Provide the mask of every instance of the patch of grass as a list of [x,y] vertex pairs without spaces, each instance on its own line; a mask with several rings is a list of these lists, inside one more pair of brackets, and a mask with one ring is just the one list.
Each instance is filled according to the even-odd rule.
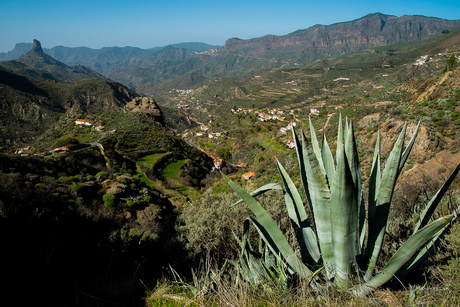
[[155,153],[157,154],[148,155],[141,158],[137,161],[139,164],[148,168],[152,168],[160,159],[164,157],[167,153]]
[[159,177],[162,180],[166,180],[172,178],[176,179],[178,178],[178,174],[180,170],[185,164],[186,160],[178,160],[178,161],[171,163],[166,166],[163,171]]

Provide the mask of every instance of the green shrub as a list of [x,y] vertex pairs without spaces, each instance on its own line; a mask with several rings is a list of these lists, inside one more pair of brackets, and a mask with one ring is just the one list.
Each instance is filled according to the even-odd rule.
[[[250,211],[242,204],[230,206],[239,199],[234,193],[223,193],[214,194],[215,191],[208,189],[204,194],[202,199],[190,205],[184,206],[179,218],[181,224],[179,231],[185,239],[185,244],[191,255],[202,255],[208,253],[219,258],[229,257],[232,258],[236,256],[239,247],[231,232],[241,233],[241,222],[246,218]],[[259,196],[259,200],[281,226],[282,229],[290,229],[289,221],[283,211],[284,207],[283,194],[272,191],[265,195]]]
[[81,191],[83,187],[83,185],[81,184],[76,184],[72,186],[71,189],[72,192],[76,192],[77,193]]
[[443,110],[439,110],[436,112],[437,116],[441,117],[445,115],[445,112]]
[[87,181],[91,181],[93,178],[93,176],[91,175],[87,175],[86,178]]
[[152,197],[150,196],[144,196],[143,200],[145,201],[143,202],[150,203],[152,201]]
[[441,281],[442,285],[446,286],[450,288],[458,293],[460,292],[460,236],[458,235],[460,232],[460,224],[457,224],[452,227],[450,234],[448,234],[443,242],[444,248],[446,249],[446,253],[442,255],[441,254],[437,255],[436,260],[437,262],[444,263],[433,268],[433,272],[437,277],[437,279]]
[[456,111],[452,111],[450,115],[452,117],[456,117],[460,114]]
[[54,148],[66,146],[69,147],[77,145],[80,143],[77,139],[72,136],[63,136],[65,137],[58,138],[56,141],[53,146]]
[[101,181],[109,178],[109,176],[108,172],[104,171],[102,171],[96,174],[96,180]]
[[102,196],[104,197],[103,198],[104,204],[107,208],[112,208],[114,206],[115,202],[116,196],[112,194],[106,194]]
[[128,207],[132,207],[134,204],[135,203],[131,200],[128,200],[126,204]]
[[46,186],[42,183],[37,183],[35,186],[36,189],[42,189]]
[[428,106],[428,102],[426,101],[422,102],[419,104],[419,106],[424,107],[424,106]]

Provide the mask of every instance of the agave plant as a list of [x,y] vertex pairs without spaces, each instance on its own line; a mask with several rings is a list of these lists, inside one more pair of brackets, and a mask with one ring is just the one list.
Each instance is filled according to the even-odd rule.
[[[225,179],[252,211],[254,215],[249,217],[245,223],[245,235],[240,243],[242,247],[241,260],[245,263],[240,266],[249,273],[263,274],[270,268],[265,264],[267,256],[253,252],[247,241],[248,222],[252,224],[272,254],[280,259],[289,272],[311,281],[313,285],[320,286],[322,280],[358,295],[364,295],[386,283],[398,274],[402,276],[411,271],[426,255],[429,249],[439,237],[449,226],[456,215],[445,216],[433,221],[432,217],[435,210],[460,169],[460,163],[455,169],[442,187],[430,201],[422,212],[411,237],[398,249],[385,266],[377,274],[375,266],[382,249],[390,210],[390,206],[396,183],[412,148],[420,125],[420,122],[409,143],[404,147],[404,142],[407,124],[405,124],[382,170],[380,159],[380,137],[378,133],[369,181],[367,205],[363,195],[361,173],[356,142],[351,121],[345,121],[344,129],[340,117],[339,121],[335,162],[324,133],[321,148],[317,139],[316,133],[310,119],[311,143],[308,147],[305,135],[302,130],[300,137],[293,131],[302,182],[309,208],[306,209],[296,186],[281,164],[276,162],[284,185],[270,184],[248,193],[223,175]],[[254,197],[271,189],[283,189],[287,210],[293,226],[298,244],[296,250],[292,247],[276,223]],[[322,279],[317,276],[320,271],[324,272]]]

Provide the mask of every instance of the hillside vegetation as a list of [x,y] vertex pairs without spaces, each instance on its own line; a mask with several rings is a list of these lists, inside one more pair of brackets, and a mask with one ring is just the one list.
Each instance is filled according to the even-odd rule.
[[[342,25],[321,26],[282,37],[265,37],[251,41],[231,40],[219,51],[222,55],[204,54],[194,56],[190,50],[167,47],[156,53],[118,62],[119,69],[131,62],[133,75],[122,84],[98,77],[84,67],[77,71],[64,64],[53,75],[48,64],[54,60],[37,51],[38,44],[20,60],[30,62],[0,62],[0,216],[5,253],[7,293],[18,298],[26,282],[34,285],[22,302],[55,306],[142,306],[222,306],[229,302],[238,306],[280,305],[299,306],[387,305],[458,304],[458,224],[425,262],[405,278],[360,298],[331,286],[319,291],[309,288],[309,281],[288,277],[281,262],[265,262],[278,269],[269,281],[255,285],[243,281],[248,277],[235,265],[252,243],[251,255],[259,258],[266,253],[255,239],[258,231],[243,232],[252,210],[243,204],[234,205],[239,199],[224,178],[228,178],[243,190],[250,192],[267,184],[281,181],[277,165],[278,159],[297,189],[303,184],[291,130],[304,131],[308,143],[314,143],[308,120],[317,130],[320,145],[324,134],[333,156],[339,151],[338,130],[339,115],[353,125],[357,155],[360,159],[363,199],[372,192],[372,156],[379,135],[382,162],[389,157],[398,136],[407,122],[406,145],[420,121],[418,135],[395,189],[381,255],[373,273],[378,273],[402,244],[408,240],[428,202],[460,160],[460,32],[445,29],[457,25],[440,20],[433,32],[409,32],[420,38],[375,47],[373,41],[382,39],[376,34],[369,36],[369,43],[340,51],[331,47],[335,40],[354,40],[360,37],[331,37],[321,31],[374,22],[398,23],[382,33],[384,39],[400,33],[400,27],[415,17],[399,18],[377,14]],[[277,51],[276,43],[296,37],[303,40],[312,31],[320,32],[317,45],[331,54],[294,65],[280,65],[297,52],[287,45],[288,58]],[[297,234],[284,207],[286,196],[275,184],[274,190],[258,195],[258,200],[290,244]],[[433,214],[442,217],[459,209],[457,178]],[[249,60],[259,45],[269,41],[273,43],[271,51],[257,57],[257,63]],[[128,88],[139,88],[157,93],[154,98],[142,96]],[[134,66],[148,61],[159,70]],[[305,205],[308,215],[307,194],[298,197]],[[118,78],[124,78],[126,72],[116,71]],[[278,55],[280,62],[268,60]]]

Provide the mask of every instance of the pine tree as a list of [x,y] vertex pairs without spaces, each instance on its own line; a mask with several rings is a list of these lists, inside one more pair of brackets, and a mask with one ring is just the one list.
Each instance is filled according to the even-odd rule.
[[445,70],[448,71],[450,71],[457,67],[457,57],[456,59],[455,54],[452,54],[450,58],[447,61],[447,66]]

